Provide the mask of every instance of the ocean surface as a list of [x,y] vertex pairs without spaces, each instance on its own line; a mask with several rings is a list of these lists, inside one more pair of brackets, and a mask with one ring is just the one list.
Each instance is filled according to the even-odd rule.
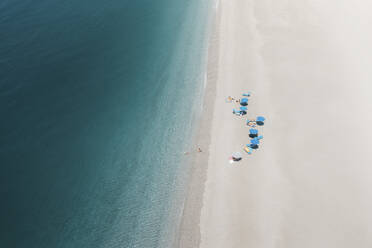
[[199,115],[204,83],[204,58],[206,54],[206,37],[210,0],[113,0],[105,1],[89,0],[2,0],[0,4],[0,171],[0,248],[137,247],[171,247],[177,236],[189,166],[182,153],[193,148],[191,139],[195,121]]

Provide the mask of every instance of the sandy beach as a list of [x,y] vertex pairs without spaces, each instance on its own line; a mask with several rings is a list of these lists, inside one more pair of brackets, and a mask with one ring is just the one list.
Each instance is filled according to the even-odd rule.
[[[224,0],[220,0],[217,11],[214,36],[211,40],[212,52],[209,56],[208,83],[213,91],[207,98],[206,108],[213,110],[208,125],[201,126],[200,137],[208,147],[206,152],[196,160],[197,171],[193,177],[198,187],[191,187],[184,213],[184,220],[181,230],[180,247],[224,248],[319,247],[372,247],[372,154],[369,150],[372,145],[372,69],[372,34],[371,30],[372,20],[370,13],[372,2],[364,1],[346,1]],[[264,138],[259,149],[251,155],[244,154],[241,162],[230,164],[228,159],[234,151],[240,151],[249,140],[245,119],[263,115],[268,119],[260,130]],[[243,117],[233,116],[232,110],[237,104],[225,102],[227,96],[239,97],[246,91],[251,91],[247,115]]]

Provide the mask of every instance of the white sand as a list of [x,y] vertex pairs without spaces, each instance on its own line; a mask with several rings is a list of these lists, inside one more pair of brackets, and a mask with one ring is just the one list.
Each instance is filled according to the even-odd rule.
[[[305,248],[331,248],[372,247],[372,11],[372,1],[364,0],[347,1],[343,0],[220,0],[219,14],[217,91],[214,110],[207,176],[200,222],[202,248],[258,248],[262,247]],[[224,100],[227,95],[237,96],[248,90],[253,92],[249,105],[248,118],[260,114],[268,119],[262,130],[264,139],[260,149],[250,156],[245,154],[242,162],[230,165],[227,158],[235,151],[241,151],[244,144],[248,143],[248,129],[244,124],[244,119],[232,115],[233,104],[226,104]]]

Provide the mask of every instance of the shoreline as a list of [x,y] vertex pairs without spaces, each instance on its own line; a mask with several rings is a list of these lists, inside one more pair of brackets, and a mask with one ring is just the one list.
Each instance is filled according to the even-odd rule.
[[211,129],[215,105],[219,54],[218,37],[219,24],[220,20],[220,15],[218,6],[219,0],[217,0],[216,5],[211,7],[212,9],[209,26],[210,30],[207,34],[207,52],[205,86],[202,104],[202,110],[200,114],[201,118],[197,125],[193,139],[193,147],[201,147],[202,152],[191,155],[190,162],[192,166],[188,183],[186,197],[182,214],[181,223],[179,229],[179,234],[176,247],[188,248],[189,247],[199,247],[201,239],[200,226],[200,221],[205,185],[207,179],[207,175],[209,155],[209,148],[211,140]]

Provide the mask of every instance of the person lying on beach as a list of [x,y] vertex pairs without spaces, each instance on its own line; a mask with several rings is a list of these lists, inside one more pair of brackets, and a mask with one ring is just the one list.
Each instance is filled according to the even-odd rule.
[[247,123],[248,126],[255,127],[256,125],[256,121],[254,120],[248,120]]

